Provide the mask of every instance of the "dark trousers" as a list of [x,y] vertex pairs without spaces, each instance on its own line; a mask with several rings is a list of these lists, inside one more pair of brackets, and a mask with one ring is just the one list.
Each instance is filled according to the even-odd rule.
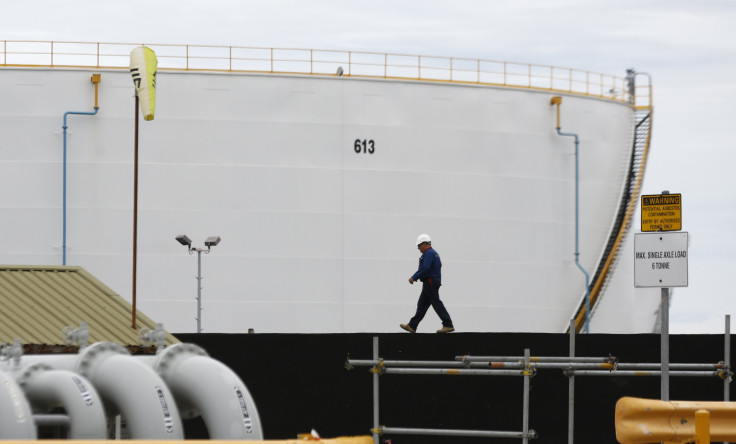
[[419,324],[424,317],[429,307],[432,306],[435,311],[441,320],[444,327],[454,327],[451,318],[439,296],[439,289],[440,285],[433,285],[428,280],[423,282],[422,290],[417,305],[417,310],[415,316],[409,321],[409,325],[416,330]]

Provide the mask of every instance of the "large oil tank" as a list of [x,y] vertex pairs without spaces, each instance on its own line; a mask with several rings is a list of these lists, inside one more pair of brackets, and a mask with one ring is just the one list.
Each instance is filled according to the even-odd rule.
[[[416,235],[429,233],[443,263],[442,297],[459,331],[563,332],[573,317],[585,314],[586,280],[580,268],[587,271],[594,302],[591,331],[648,331],[653,324],[657,298],[636,298],[630,260],[613,260],[614,254],[633,257],[627,232],[643,171],[642,148],[648,147],[648,133],[636,130],[651,114],[651,104],[636,107],[633,74],[611,88],[569,70],[570,87],[554,85],[560,72],[551,69],[550,84],[539,86],[529,66],[529,84],[433,78],[390,75],[388,61],[382,74],[360,75],[353,64],[329,72],[278,72],[275,68],[258,70],[169,68],[163,58],[157,77],[156,119],[140,122],[138,149],[137,306],[172,332],[194,332],[197,314],[198,259],[175,241],[175,235],[187,234],[199,248],[207,236],[220,235],[222,242],[201,256],[201,327],[206,332],[392,332],[413,315],[420,288],[407,282],[417,265]],[[3,243],[0,264],[62,264],[63,115],[69,111],[92,111],[96,90],[89,77],[100,72],[99,109],[95,115],[67,115],[66,264],[82,266],[129,300],[132,294],[135,102],[133,82],[127,69],[109,65],[61,67],[53,61],[42,66],[9,63],[0,66],[0,172]],[[555,97],[563,98],[559,109],[561,130],[579,136],[578,157],[573,138],[558,134]],[[418,331],[432,332],[441,325],[431,310]]]

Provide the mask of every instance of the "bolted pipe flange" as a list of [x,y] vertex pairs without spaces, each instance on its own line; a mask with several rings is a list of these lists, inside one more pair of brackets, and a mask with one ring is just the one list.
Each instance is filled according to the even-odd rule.
[[16,381],[18,385],[25,389],[26,385],[33,374],[54,369],[50,365],[43,363],[36,363],[24,368],[18,377]]
[[155,371],[165,379],[167,372],[171,369],[174,362],[184,356],[198,356],[209,357],[208,353],[201,347],[195,344],[179,343],[168,347],[159,353],[153,367]]
[[110,355],[130,355],[130,352],[123,346],[115,343],[107,342],[98,342],[79,351],[79,357],[75,366],[75,371],[88,379],[89,373],[96,363]]

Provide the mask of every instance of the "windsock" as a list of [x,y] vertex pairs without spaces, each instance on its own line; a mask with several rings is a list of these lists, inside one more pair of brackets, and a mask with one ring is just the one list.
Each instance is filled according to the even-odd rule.
[[133,78],[143,117],[147,121],[154,119],[155,105],[155,96],[157,65],[157,59],[154,51],[147,47],[143,46],[139,46],[131,51],[130,62],[130,71]]

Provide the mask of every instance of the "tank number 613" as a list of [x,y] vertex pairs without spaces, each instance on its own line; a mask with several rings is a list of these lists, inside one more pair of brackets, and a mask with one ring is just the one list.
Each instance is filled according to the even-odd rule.
[[364,153],[373,154],[375,151],[375,144],[374,140],[370,140],[362,139],[364,140],[356,139],[354,143],[354,151],[359,154]]

